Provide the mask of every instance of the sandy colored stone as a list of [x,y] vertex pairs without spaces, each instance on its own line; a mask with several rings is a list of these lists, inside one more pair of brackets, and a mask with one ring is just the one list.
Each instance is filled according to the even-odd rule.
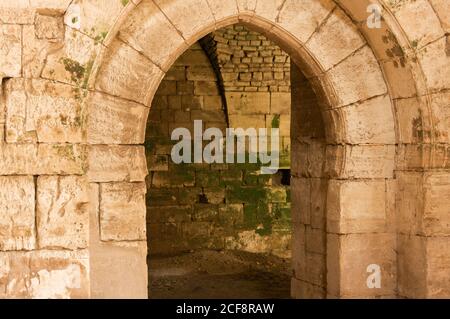
[[39,39],[63,39],[64,35],[64,31],[63,16],[55,16],[39,14],[36,17],[35,25],[36,31],[36,37]]
[[40,176],[37,180],[37,209],[36,214],[38,238],[38,244],[41,249],[50,248],[79,249],[88,247],[89,220],[89,216],[87,208],[88,198],[88,185],[85,177],[69,176]]
[[213,15],[216,21],[218,21],[231,17],[236,16],[238,13],[238,9],[236,3],[233,1],[210,0],[209,0],[207,0],[208,3],[211,9]]
[[381,232],[386,231],[387,222],[386,209],[384,204],[386,200],[386,190],[384,180],[376,181],[342,181],[330,180],[328,188],[327,202],[326,206],[328,211],[327,216],[327,231],[333,233],[356,233]]
[[[149,60],[127,45],[119,41],[115,41],[110,46],[107,52],[102,65],[97,76],[96,87],[99,91],[132,100],[147,105],[157,88],[159,82],[163,75],[161,70]],[[124,65],[128,65],[126,69],[123,68]]]
[[333,2],[328,0],[322,0],[313,2],[305,0],[287,0],[284,4],[277,19],[279,25],[287,30],[304,44],[317,28],[325,19],[334,7],[335,6]]
[[35,225],[35,187],[33,177],[29,176],[1,176],[0,181],[0,251],[17,250],[30,250],[35,249],[36,238]]
[[326,164],[327,168],[326,170],[329,175],[334,176],[338,176],[342,178],[392,178],[393,176],[395,163],[394,159],[395,155],[395,147],[387,145],[387,146],[370,145],[352,146],[346,145],[348,146],[327,146],[326,154],[327,162]]
[[448,54],[448,41],[446,37],[443,37],[438,40],[428,45],[418,52],[418,58],[421,64],[423,72],[424,72],[426,81],[430,89],[437,91],[450,87],[450,54]]
[[370,98],[378,95],[385,94],[387,90],[379,65],[370,48],[366,46],[347,58],[327,72],[330,82],[335,88],[338,101],[338,106],[346,105]]
[[[168,69],[169,63],[174,58],[173,55],[168,55],[167,52],[180,52],[187,47],[182,36],[178,33],[176,29],[159,9],[152,1],[142,1],[133,12],[119,31],[119,38],[126,42],[135,49],[148,57],[152,61],[164,69]],[[155,42],[160,44],[155,46]]]
[[0,149],[0,175],[44,175],[48,174],[52,175],[79,174],[84,174],[86,170],[86,157],[87,159],[86,147],[82,145],[58,144],[4,144]]
[[[371,234],[362,234],[340,235],[329,234],[327,238],[327,273],[328,293],[334,296],[342,298],[352,298],[350,297],[362,298],[370,296],[395,296],[397,269],[396,265],[395,238],[394,234],[381,233],[377,234]],[[367,285],[367,278],[371,274],[367,272],[367,267],[372,264],[380,265],[381,271],[381,288],[377,289],[370,289]]]
[[326,22],[321,26],[317,32],[313,34],[306,44],[306,47],[315,55],[325,71],[338,63],[364,45],[364,41],[356,28],[352,25],[352,21],[347,17],[343,11],[337,10],[329,17],[328,17]]
[[87,130],[87,139],[89,144],[140,144],[144,142],[145,136],[145,131],[149,109],[141,104],[97,92],[92,94],[88,101],[88,111],[90,115],[88,119]]
[[73,252],[59,250],[40,250],[31,252],[0,252],[0,285],[1,289],[0,298],[24,298],[47,299],[67,299],[90,298],[89,285],[89,258],[87,250],[81,250]]
[[18,25],[0,25],[0,42],[2,45],[0,48],[0,69],[2,73],[2,76],[13,77],[20,77],[22,64],[21,58],[22,54],[22,27]]
[[[75,143],[79,143],[83,141],[84,120],[81,103],[77,97],[73,87],[68,85],[42,80],[34,80],[12,79],[7,82],[6,89],[6,106],[7,110],[6,127],[6,141],[10,143],[36,142],[47,143],[63,143],[68,142]],[[47,92],[47,94],[42,94],[42,92]]]
[[172,22],[177,29],[187,41],[192,43],[197,41],[202,32],[205,32],[205,26],[208,25],[212,26],[214,23],[214,18],[212,13],[206,0],[189,0],[173,2],[168,2],[161,0],[155,0],[155,2],[164,13]]
[[102,241],[121,241],[146,240],[146,223],[145,219],[146,213],[145,199],[146,189],[145,183],[106,183],[101,185],[100,192],[100,232]]
[[414,46],[419,48],[441,37],[444,33],[439,20],[433,8],[428,0],[417,0],[415,1],[402,1],[394,8],[394,13],[411,43],[414,43]]
[[265,114],[270,113],[270,93],[265,92],[247,93],[231,92],[227,92],[226,97],[228,105],[228,114],[240,114],[244,115],[249,114]]
[[54,51],[50,51],[45,62],[45,66],[42,71],[42,77],[74,85],[74,86],[84,89],[88,87],[88,81],[91,74],[94,62],[100,49],[100,47],[97,41],[74,29],[68,27],[65,28],[64,41],[64,46]]
[[145,177],[148,173],[146,164],[145,151],[144,147],[140,146],[114,146],[98,145],[89,147],[89,155],[88,159],[89,165],[88,175],[91,182],[101,182],[124,181],[128,181],[132,182],[139,181],[144,181]]

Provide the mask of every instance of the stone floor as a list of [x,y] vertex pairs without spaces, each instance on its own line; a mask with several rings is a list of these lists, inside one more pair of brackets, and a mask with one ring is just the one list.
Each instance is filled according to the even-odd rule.
[[175,256],[153,257],[149,260],[149,297],[155,299],[171,299],[175,298],[186,299],[214,298],[223,299],[244,299],[248,298],[261,299],[283,299],[290,298],[290,287],[291,263],[289,259],[284,259],[269,255],[248,253],[240,251],[215,251],[205,250]]

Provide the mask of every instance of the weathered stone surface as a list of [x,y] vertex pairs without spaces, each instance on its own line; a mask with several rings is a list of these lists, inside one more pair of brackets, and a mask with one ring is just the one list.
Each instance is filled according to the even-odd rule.
[[5,95],[7,112],[6,123],[6,141],[10,143],[25,143],[30,142],[53,143],[63,143],[68,142],[75,143],[79,143],[83,141],[84,119],[85,114],[83,112],[81,102],[77,97],[72,86],[62,84],[44,80],[11,79],[7,82]]
[[418,0],[414,1],[397,1],[396,5],[394,8],[394,13],[411,43],[414,43],[414,46],[419,48],[435,40],[444,34],[439,20],[433,8],[428,0]]
[[86,162],[87,156],[86,147],[82,145],[60,144],[3,144],[0,150],[0,175],[65,175],[69,174],[80,175],[85,173],[86,169]]
[[441,23],[442,28],[443,28],[446,33],[450,32],[450,4],[448,1],[444,0],[430,0],[430,4],[431,4],[435,12],[439,18]]
[[314,2],[306,0],[287,0],[284,4],[277,19],[279,25],[287,30],[297,38],[304,43],[306,42],[316,29],[325,19],[336,5],[332,1],[326,0],[314,1]]
[[[380,296],[395,296],[397,274],[395,245],[396,239],[394,234],[379,233],[381,234],[363,234],[341,235],[329,234],[327,238],[327,277],[328,293],[337,297],[354,297],[358,298]],[[368,277],[371,273],[367,272],[367,267],[373,264],[380,266],[381,270],[381,288],[377,289],[370,289],[367,284]]]
[[37,180],[37,208],[36,215],[38,238],[38,244],[41,249],[52,248],[77,249],[88,247],[89,222],[89,216],[87,207],[88,199],[88,184],[86,178],[77,176],[40,176]]
[[346,133],[344,138],[345,142],[352,144],[395,144],[395,131],[394,116],[392,110],[392,105],[389,96],[382,96],[368,100],[364,102],[348,106],[340,109],[343,118],[345,122]]
[[65,12],[64,20],[67,25],[80,30],[84,33],[95,39],[98,42],[103,41],[116,20],[125,8],[121,0],[79,0],[75,2],[72,2]]
[[32,176],[0,176],[0,251],[11,250],[30,250],[35,249],[36,236],[35,229],[35,188],[34,181]]
[[0,25],[0,42],[2,45],[0,48],[0,68],[3,77],[19,77],[21,74],[22,60],[21,62],[22,50],[22,27],[18,25]]
[[291,297],[295,299],[322,299],[326,297],[326,292],[324,288],[320,286],[315,285],[308,282],[304,281],[294,278],[291,278]]
[[332,177],[351,178],[392,178],[394,173],[395,159],[395,145],[371,145],[351,146],[347,145],[345,146],[327,146],[326,153],[326,170],[328,175]]
[[[117,40],[116,39],[109,47],[105,55],[103,63],[98,73],[96,83],[96,88],[100,91],[135,101],[147,105],[150,103],[150,99],[156,91],[158,85],[163,75],[161,70],[149,60],[127,45]],[[126,69],[123,68],[124,65],[128,65]]]
[[87,141],[91,144],[139,144],[144,143],[145,137],[145,132],[149,108],[141,104],[97,92],[92,94],[87,102],[89,114],[87,128]]
[[313,34],[306,44],[306,47],[313,53],[320,63],[325,71],[338,63],[364,45],[364,41],[356,28],[352,25],[352,21],[347,17],[343,11],[337,10],[328,18],[324,24],[320,26],[319,30]]
[[202,32],[205,32],[205,26],[212,26],[215,21],[212,13],[206,0],[188,0],[180,2],[168,2],[161,0],[155,0],[155,2],[164,13],[172,22],[173,24],[186,40],[192,44],[197,41]]
[[107,183],[101,184],[100,193],[100,232],[102,241],[133,241],[146,239],[146,220],[145,222],[146,210],[145,200],[146,188],[145,183]]
[[418,52],[418,58],[421,64],[429,88],[434,91],[438,91],[450,87],[450,54],[448,54],[448,41],[446,37],[442,37],[442,38],[426,46]]
[[36,17],[35,25],[36,29],[36,37],[39,39],[63,39],[64,35],[64,31],[63,16],[57,16],[38,14]]
[[270,113],[275,114],[290,114],[291,110],[291,96],[290,92],[285,93],[283,92],[272,92],[271,94]]
[[385,180],[373,181],[344,181],[330,180],[328,188],[327,203],[326,207],[328,211],[327,220],[327,231],[333,233],[356,233],[385,232],[387,229],[387,220],[385,204],[386,198]]
[[265,114],[270,113],[270,93],[264,92],[252,93],[226,92],[226,97],[228,105],[228,114]]
[[399,192],[396,199],[397,207],[397,221],[398,229],[401,233],[413,235],[438,236],[445,236],[450,234],[450,228],[449,209],[448,205],[450,193],[449,177],[447,173],[431,173],[411,172],[409,173],[400,173],[398,177],[399,181]]
[[88,83],[92,70],[94,62],[100,48],[97,42],[93,39],[82,33],[77,30],[67,27],[65,30],[64,41],[64,45],[54,52],[49,51],[45,62],[45,66],[42,71],[42,77],[48,79],[54,80],[74,85],[80,89],[85,89],[88,87]]
[[213,15],[216,21],[219,21],[230,17],[237,16],[238,12],[238,9],[236,3],[231,1],[211,0],[207,0],[208,3],[211,9]]
[[81,250],[73,252],[67,251],[44,250],[29,252],[0,252],[0,298],[27,298],[48,299],[89,298],[90,294],[89,289],[89,258],[87,250]]
[[[169,62],[176,57],[176,53],[181,51],[187,48],[183,38],[156,5],[151,1],[142,1],[132,13],[120,30],[118,37],[126,42],[135,49],[148,57],[152,61],[164,69],[169,69]],[[169,56],[167,52],[174,52]],[[155,47],[155,42],[160,44]]]
[[23,25],[23,50],[22,65],[23,76],[27,78],[38,78],[40,77],[45,66],[48,55],[62,49],[64,45],[62,39],[58,40],[38,39],[36,36],[35,26],[31,25]]
[[114,146],[98,145],[96,146],[90,146],[89,149],[88,164],[89,162],[88,176],[91,182],[101,182],[124,181],[128,181],[132,182],[139,181],[144,181],[145,177],[148,173],[146,164],[145,149],[141,146]]
[[387,93],[387,88],[377,61],[369,47],[366,46],[347,58],[327,72],[328,77],[336,92],[338,106],[348,105],[355,102],[362,101],[375,96]]

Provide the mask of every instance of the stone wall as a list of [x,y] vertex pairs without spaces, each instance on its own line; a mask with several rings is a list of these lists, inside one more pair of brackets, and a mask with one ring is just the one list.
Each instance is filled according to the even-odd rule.
[[[179,55],[204,35],[226,26],[240,22],[257,29],[282,47],[299,67],[315,93],[325,132],[325,143],[297,143],[292,153],[292,169],[298,177],[297,188],[309,190],[316,207],[323,207],[327,225],[324,254],[310,244],[314,228],[310,204],[295,200],[298,190],[292,192],[294,217],[297,211],[305,222],[294,222],[293,259],[298,262],[292,289],[293,297],[388,297],[429,298],[450,296],[450,229],[448,221],[450,126],[449,116],[450,56],[448,48],[450,28],[448,0],[320,0],[310,1],[286,0],[281,7],[278,1],[214,0],[76,0],[0,1],[0,75],[2,83],[0,148],[1,208],[0,297],[50,297],[61,298],[99,296],[147,297],[144,181],[147,174],[143,144],[150,103],[161,79]],[[382,290],[366,288],[367,264],[378,263],[386,281]],[[378,3],[383,10],[380,28],[368,28],[368,5]],[[317,174],[319,167],[327,184],[326,198],[317,195]],[[293,124],[315,119],[302,112],[293,119]],[[305,250],[313,254],[302,263],[300,258]],[[361,200],[354,200],[353,194],[358,190]]]
[[[147,199],[147,224],[150,254],[172,254],[184,251],[204,248],[217,249],[241,249],[250,251],[271,253],[285,257],[290,255],[291,228],[290,223],[290,196],[289,185],[281,185],[281,175],[259,175],[259,164],[174,164],[170,157],[171,148],[176,142],[171,142],[170,135],[175,128],[187,127],[193,136],[193,120],[203,120],[203,129],[214,127],[221,129],[224,135],[227,127],[227,112],[220,89],[220,84],[210,60],[199,44],[195,44],[181,56],[167,73],[159,88],[153,101],[149,116],[146,138],[148,168],[150,173],[147,179],[148,192]],[[257,115],[263,118],[261,122],[250,121],[244,116],[233,113],[235,128],[251,126],[262,128],[266,126],[265,118],[273,118],[270,112],[271,100],[268,95],[266,100],[251,100],[247,106],[249,110],[259,110]],[[278,105],[284,101],[271,101]],[[289,104],[285,114],[289,113]]]

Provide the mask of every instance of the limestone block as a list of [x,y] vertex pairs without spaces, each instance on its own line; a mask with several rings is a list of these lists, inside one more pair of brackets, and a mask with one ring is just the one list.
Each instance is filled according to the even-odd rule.
[[270,93],[266,92],[248,92],[244,93],[236,92],[226,92],[226,97],[228,109],[228,114],[241,114],[245,115],[250,114],[270,114],[270,102],[271,100]]
[[450,144],[450,93],[446,92],[442,92],[435,94],[431,95],[432,103],[432,107],[434,114],[433,122],[436,126],[436,130],[435,135],[437,140],[443,143]]
[[272,92],[271,94],[270,111],[271,114],[290,114],[291,108],[291,94],[288,92],[279,92],[281,93],[276,92]]
[[208,3],[211,9],[213,15],[216,21],[220,21],[224,19],[226,19],[230,17],[237,16],[238,12],[237,4],[233,1],[210,0],[207,0]]
[[173,24],[181,33],[184,39],[191,44],[197,41],[200,36],[204,36],[205,28],[206,25],[212,26],[215,22],[213,15],[206,0],[189,0],[173,2],[169,2],[162,0],[155,0],[155,2]]
[[448,1],[444,0],[430,0],[430,4],[431,4],[440,20],[442,28],[443,28],[446,33],[450,33],[450,4]]
[[[98,72],[96,83],[96,88],[100,91],[135,101],[149,106],[151,98],[155,92],[159,83],[163,76],[162,71],[149,60],[127,45],[116,40],[112,42],[105,54],[104,61]],[[126,64],[126,68],[122,67]]]
[[10,143],[36,142],[47,143],[63,143],[68,142],[75,143],[79,143],[83,141],[83,129],[84,123],[82,107],[74,92],[74,87],[45,80],[39,80],[11,79],[6,84],[6,88],[5,92],[7,113],[6,122],[6,141]]
[[0,42],[2,45],[0,48],[0,68],[3,77],[20,77],[22,64],[21,58],[22,54],[22,27],[19,25],[0,25]]
[[64,29],[63,18],[60,16],[56,16],[40,14],[37,14],[35,23],[36,33],[36,37],[39,39],[64,39]]
[[450,87],[450,55],[447,53],[448,41],[446,37],[442,37],[442,38],[428,45],[419,51],[417,55],[422,67],[422,70],[424,74],[429,88],[434,91],[444,90],[446,88]]
[[450,252],[449,248],[450,242],[450,238],[448,237],[433,237],[427,238],[427,278],[426,282],[427,286],[427,298],[450,298],[450,288],[448,284],[450,281]]
[[0,251],[11,250],[30,250],[35,249],[35,195],[35,187],[33,177],[29,176],[1,176],[0,181]]
[[426,298],[426,278],[427,270],[426,243],[427,239],[424,237],[399,234],[398,237],[398,243],[397,247],[398,251],[398,293],[400,297],[413,298]]
[[236,0],[236,3],[238,7],[239,12],[242,13],[252,14],[255,10],[257,2],[257,0]]
[[389,96],[384,96],[378,97],[340,109],[345,123],[346,134],[344,138],[345,142],[352,144],[395,144],[395,136],[394,119],[391,102]]
[[385,145],[335,146],[328,145],[326,151],[326,156],[327,160],[326,165],[326,170],[328,175],[333,177],[350,178],[392,178],[395,164],[395,145]]
[[62,39],[58,40],[38,39],[36,36],[36,31],[34,25],[23,25],[23,55],[22,59],[23,76],[27,78],[37,78],[41,77],[42,72],[45,66],[48,55],[62,49],[64,45]]
[[347,181],[329,180],[327,200],[327,231],[333,233],[355,233],[378,232],[383,232],[387,230],[386,201],[385,180],[373,181]]
[[100,188],[100,232],[102,241],[133,241],[146,239],[146,209],[145,200],[146,188],[145,183],[103,183]]
[[145,132],[149,108],[141,104],[97,92],[91,95],[88,101],[88,112],[89,114],[87,128],[87,141],[91,144],[139,144],[144,143],[145,137]]
[[25,298],[48,299],[66,299],[89,298],[90,294],[89,289],[89,258],[87,250],[74,251],[40,250],[31,252],[6,252],[0,253],[0,292],[0,298]]
[[58,144],[4,144],[0,149],[0,175],[64,175],[69,174],[80,175],[85,173],[86,169],[86,160],[87,156],[86,147],[82,145]]
[[89,165],[88,176],[91,182],[102,182],[125,181],[135,182],[136,181],[144,181],[147,174],[148,174],[145,153],[145,148],[142,146],[118,146],[97,145],[95,146],[90,146],[89,149],[88,161]]
[[35,17],[35,8],[29,7],[29,2],[25,0],[17,1],[12,2],[8,1],[2,1],[0,8],[0,22],[3,24],[33,24]]
[[[178,32],[166,17],[152,1],[142,1],[127,19],[125,23],[121,28],[119,34],[119,38],[123,40],[136,50],[142,53],[166,71],[169,67],[170,62],[183,52],[187,47],[182,36]],[[153,44],[158,43],[158,45]]]
[[326,234],[325,230],[321,229],[316,229],[309,226],[306,226],[306,251],[309,252],[321,254],[325,254],[326,252]]
[[65,13],[65,23],[72,28],[79,28],[82,32],[99,41],[103,41],[116,20],[125,8],[121,0],[79,0],[71,3]]
[[323,287],[315,285],[305,281],[294,278],[291,278],[291,297],[294,299],[321,299],[325,298],[326,294],[326,289]]
[[394,100],[395,108],[398,120],[399,136],[400,141],[404,143],[409,143],[430,142],[431,131],[427,122],[426,114],[423,109],[424,100],[416,97],[412,98]]
[[[311,227],[318,229],[325,229],[326,223],[326,201],[328,186],[328,180],[319,178],[310,178],[311,188],[310,193],[311,217]],[[298,196],[305,196],[301,192]]]
[[411,43],[415,46],[419,48],[435,40],[444,34],[439,20],[433,8],[428,0],[418,0],[414,1],[405,1],[398,3],[394,10],[394,15],[398,20]]
[[309,225],[311,222],[311,207],[310,203],[311,193],[311,179],[294,177],[294,175],[291,179],[291,205],[292,209],[291,211],[292,219],[293,223],[300,223]]
[[270,0],[266,1],[258,1],[255,10],[256,14],[271,21],[275,21],[284,2],[283,0]]
[[329,80],[334,87],[338,101],[336,106],[342,106],[357,102],[375,96],[387,93],[387,88],[377,61],[370,48],[367,46],[359,50],[328,71],[327,74]]
[[448,173],[428,173],[412,172],[399,174],[398,179],[399,191],[396,199],[397,213],[397,224],[400,232],[406,234],[432,236],[445,236],[450,234],[450,223],[448,201],[449,203],[449,192]]
[[333,2],[328,0],[313,1],[303,0],[287,0],[284,4],[277,19],[280,26],[290,32],[295,37],[302,42],[305,43],[309,38],[326,18],[336,5]]
[[146,261],[147,253],[147,247],[146,242],[101,242],[100,237],[99,214],[99,184],[90,184],[89,196],[90,224],[90,242],[89,246],[90,284],[92,298],[147,298],[148,289],[147,286],[147,279],[148,269]]
[[53,52],[49,52],[45,62],[45,66],[42,71],[42,77],[66,83],[72,84],[80,88],[85,89],[88,87],[88,81],[91,74],[94,61],[100,49],[100,47],[95,40],[80,32],[71,28],[66,28],[64,38],[64,46]]
[[327,70],[338,63],[364,45],[365,42],[352,22],[341,9],[334,12],[319,29],[316,33],[313,34],[306,44],[306,46],[314,55],[321,65],[324,70]]
[[69,5],[72,1],[70,0],[30,0],[30,6],[35,8],[38,9],[44,9],[51,10],[53,11],[62,13],[63,12],[67,9]]
[[192,81],[217,81],[217,78],[212,67],[210,66],[191,66],[187,68],[187,80]]
[[254,129],[262,128],[266,128],[265,117],[264,115],[230,115],[229,118],[230,127],[235,128],[243,128],[244,130],[250,128],[256,128]]
[[88,185],[86,177],[72,176],[39,176],[37,180],[37,209],[36,214],[38,238],[38,244],[41,249],[46,248],[61,248],[74,250],[87,247],[88,243],[89,223],[89,216],[87,207],[88,199]]
[[[327,289],[328,293],[334,296],[343,298],[348,297],[355,297],[360,298],[390,296],[395,295],[397,280],[396,242],[396,238],[394,234],[379,233],[377,234],[372,233],[370,234],[361,234],[341,235],[329,234],[327,240]],[[381,274],[381,288],[374,289],[370,289],[367,284],[367,279],[373,273],[367,272],[367,267],[373,264],[380,266]]]

